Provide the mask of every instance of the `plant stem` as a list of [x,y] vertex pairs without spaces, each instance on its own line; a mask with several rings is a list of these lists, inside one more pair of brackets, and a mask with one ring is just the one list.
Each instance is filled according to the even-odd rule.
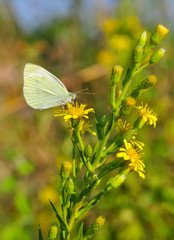
[[79,142],[82,152],[84,151],[84,147],[83,142],[79,131],[79,129],[76,133],[77,138]]
[[73,177],[76,182],[76,163],[75,158],[76,146],[76,142],[73,141],[73,148],[72,161],[73,173]]
[[149,61],[148,63],[145,64],[140,67],[140,68],[136,70],[135,74],[136,74],[142,71],[142,70],[150,65]]

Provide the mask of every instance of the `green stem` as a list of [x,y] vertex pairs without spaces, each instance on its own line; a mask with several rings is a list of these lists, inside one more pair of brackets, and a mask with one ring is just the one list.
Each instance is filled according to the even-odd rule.
[[123,82],[123,89],[122,93],[120,97],[116,102],[116,115],[118,114],[119,108],[121,104],[122,100],[123,101],[125,97],[125,95],[131,83],[133,78],[134,78],[136,71],[139,65],[139,63],[137,64],[134,63],[130,69],[129,69]]
[[73,212],[70,218],[69,227],[69,228],[70,233],[73,227],[73,225],[75,221],[77,213],[78,212],[80,203],[76,203],[78,204],[75,204],[73,208],[74,208],[73,211]]
[[112,130],[113,130],[115,115],[112,111],[112,113],[110,117],[109,122],[107,127],[106,132],[103,138],[100,143],[100,146],[99,147],[97,156],[94,160],[92,165],[93,169],[94,172],[99,162],[103,152],[105,146]]
[[114,108],[115,110],[115,103],[116,95],[115,97],[116,89],[116,83],[113,82],[111,85],[110,94],[110,102],[113,110]]
[[79,131],[77,129],[76,135],[80,145],[82,152],[84,151],[84,147],[82,139]]
[[76,163],[75,158],[76,146],[76,142],[73,141],[73,148],[72,161],[73,173],[73,177],[76,182]]
[[112,113],[110,119],[110,123],[108,124],[109,128],[105,131],[107,132],[101,141],[99,148],[97,157],[94,159],[93,166],[94,171],[99,162],[103,152],[103,150],[106,144],[111,132],[112,132],[114,126],[115,120],[115,116],[117,116],[118,112],[119,112],[121,103],[124,99],[126,93],[133,78],[135,74],[136,70],[139,65],[139,63],[137,64],[133,63],[131,68],[128,70],[125,78],[123,82],[125,83],[123,89],[123,91],[120,97],[116,102],[115,104],[115,108]]
[[153,46],[150,41],[146,46],[144,50],[144,54],[142,59],[142,63],[143,62],[146,60],[150,53]]
[[150,65],[149,61],[148,63],[145,64],[138,69],[136,70],[135,74],[136,74],[142,71],[142,70]]
[[102,191],[95,196],[89,201],[82,206],[79,210],[77,214],[77,220],[79,221],[83,216],[85,214],[101,199],[111,188],[110,186],[106,186]]

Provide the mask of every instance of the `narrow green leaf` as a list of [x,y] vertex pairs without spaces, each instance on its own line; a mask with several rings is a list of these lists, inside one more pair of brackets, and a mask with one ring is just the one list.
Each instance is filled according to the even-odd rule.
[[124,165],[125,163],[121,160],[123,159],[116,159],[112,161],[107,164],[101,171],[98,176],[99,180],[100,179],[107,174],[112,171],[115,170],[115,169],[120,167]]
[[78,240],[83,240],[83,223],[82,221],[80,228],[79,229],[78,236]]
[[91,205],[85,208],[82,208],[77,214],[76,218],[79,219],[81,219],[85,213],[89,211],[93,206],[94,205]]
[[79,152],[79,153],[84,165],[87,167],[86,162],[86,160],[82,152],[78,146],[77,147],[77,148]]
[[57,210],[52,202],[49,200],[50,203],[53,209],[55,214],[56,214],[56,216],[62,227],[66,232],[69,232],[69,230],[66,224],[59,214],[58,214]]
[[43,240],[42,231],[40,225],[38,225],[38,232],[39,240]]

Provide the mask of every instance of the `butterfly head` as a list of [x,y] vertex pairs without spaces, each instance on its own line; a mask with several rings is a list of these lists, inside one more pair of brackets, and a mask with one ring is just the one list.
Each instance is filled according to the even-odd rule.
[[71,98],[71,100],[72,100],[76,99],[77,95],[76,93],[69,93],[69,94]]

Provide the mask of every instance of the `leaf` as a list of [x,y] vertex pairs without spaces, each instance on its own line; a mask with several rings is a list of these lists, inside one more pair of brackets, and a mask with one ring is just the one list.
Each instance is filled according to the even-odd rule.
[[40,225],[38,225],[38,232],[39,240],[43,240],[42,231]]
[[123,159],[116,159],[112,161],[107,164],[101,171],[98,176],[99,180],[100,179],[107,174],[112,171],[116,169],[117,168],[122,167],[125,163],[121,160]]
[[86,159],[85,159],[84,155],[78,146],[77,144],[77,148],[79,152],[79,153],[84,165],[87,167],[86,163]]
[[53,209],[55,214],[56,214],[56,216],[62,227],[66,232],[69,232],[69,230],[66,224],[59,214],[58,214],[57,210],[54,205],[51,201],[50,199],[49,201]]
[[83,238],[83,222],[82,222],[79,229],[78,236],[78,240],[82,240]]

